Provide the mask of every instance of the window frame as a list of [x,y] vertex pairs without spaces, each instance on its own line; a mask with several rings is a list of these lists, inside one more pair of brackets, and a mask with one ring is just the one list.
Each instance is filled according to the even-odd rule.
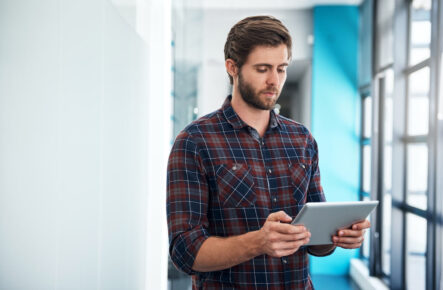
[[[430,57],[414,65],[409,65],[410,44],[411,8],[412,0],[396,0],[396,9],[394,31],[394,73],[395,77],[394,104],[393,166],[392,199],[392,223],[397,226],[391,228],[391,273],[389,281],[390,287],[394,289],[403,289],[407,288],[406,273],[406,265],[407,249],[406,240],[407,230],[406,217],[408,213],[417,216],[425,218],[427,222],[426,273],[425,281],[427,289],[439,289],[441,285],[441,260],[442,224],[441,220],[442,200],[441,194],[437,195],[437,187],[442,188],[442,181],[437,185],[437,167],[441,167],[442,157],[436,153],[438,146],[442,147],[442,132],[438,136],[437,125],[437,109],[439,89],[438,79],[440,71],[442,39],[438,33],[442,31],[442,23],[438,21],[442,16],[442,0],[433,0],[430,13],[431,29]],[[428,66],[430,70],[429,114],[428,135],[408,136],[407,127],[408,122],[409,82],[409,76]],[[407,147],[411,144],[426,144],[428,152],[427,201],[427,210],[423,210],[406,203],[407,193],[406,179],[407,175]],[[379,271],[375,271],[376,276],[383,276]],[[375,264],[380,264],[382,260],[377,260]],[[440,103],[442,98],[440,93]]]

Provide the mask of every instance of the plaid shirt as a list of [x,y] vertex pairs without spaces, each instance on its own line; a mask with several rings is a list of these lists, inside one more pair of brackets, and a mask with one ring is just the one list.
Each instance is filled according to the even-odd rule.
[[167,193],[167,212],[171,259],[177,268],[193,276],[193,289],[313,289],[309,273],[308,257],[309,247],[302,247],[294,254],[286,257],[278,258],[262,255],[228,269],[212,272],[194,272],[192,267],[199,248],[209,236],[228,237],[258,230],[263,226],[269,214],[282,210],[294,218],[306,202],[326,201],[320,183],[317,147],[316,143],[308,130],[300,124],[271,112],[270,122],[264,137],[260,138],[258,132],[243,122],[233,109],[229,97],[220,109],[191,123],[177,136],[169,157]]

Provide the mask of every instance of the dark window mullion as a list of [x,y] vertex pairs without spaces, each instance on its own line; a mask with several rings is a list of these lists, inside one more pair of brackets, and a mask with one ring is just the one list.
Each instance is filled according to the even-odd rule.
[[400,0],[395,0],[395,7],[396,10],[394,22],[394,73],[395,77],[393,102],[394,106],[394,111],[393,120],[394,120],[392,152],[393,163],[392,172],[392,217],[391,224],[396,226],[391,226],[391,266],[390,287],[393,289],[406,289],[405,276],[405,256],[406,252],[405,229],[405,212],[395,205],[395,200],[400,200],[402,204],[404,199],[405,181],[405,145],[401,140],[407,131],[405,127],[406,115],[406,99],[407,93],[406,76],[403,69],[407,67],[409,58],[409,37],[408,33],[409,29],[409,5],[410,1]]
[[414,214],[421,217],[427,219],[428,221],[433,218],[432,217],[429,211],[418,208],[408,204],[406,202],[402,202],[396,199],[393,199],[392,202],[393,207],[399,209],[405,213],[409,213]]
[[431,218],[428,224],[428,238],[427,251],[428,253],[426,285],[428,289],[437,289],[437,287],[442,287],[440,277],[442,269],[440,252],[442,245],[441,236],[438,236],[439,228],[441,232],[440,214],[441,206],[438,202],[437,192],[437,159],[438,133],[437,126],[439,82],[441,71],[438,70],[441,68],[441,54],[443,50],[443,39],[441,39],[443,28],[443,24],[441,16],[443,15],[443,1],[432,0],[431,16],[431,39],[430,48],[431,52],[430,57],[430,79],[429,104],[429,129],[430,135],[429,139],[428,172],[428,208]]

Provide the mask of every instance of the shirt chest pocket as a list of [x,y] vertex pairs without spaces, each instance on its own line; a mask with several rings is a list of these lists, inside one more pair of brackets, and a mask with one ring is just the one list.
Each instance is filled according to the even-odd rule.
[[254,205],[257,197],[253,189],[254,187],[254,180],[251,174],[251,169],[248,165],[239,163],[234,163],[230,164],[220,164],[216,171],[217,187],[220,201],[224,207],[249,207]]
[[298,162],[296,163],[289,163],[288,165],[290,173],[292,183],[294,190],[293,196],[297,204],[302,204],[306,203],[307,195],[309,187],[310,182],[310,178],[311,166],[308,162]]

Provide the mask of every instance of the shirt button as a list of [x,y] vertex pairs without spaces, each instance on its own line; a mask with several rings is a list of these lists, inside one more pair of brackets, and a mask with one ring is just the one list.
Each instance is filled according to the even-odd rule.
[[277,198],[275,197],[274,196],[273,200],[276,204],[277,201]]
[[264,146],[264,141],[261,141],[261,145]]
[[282,259],[282,261],[285,265],[286,264],[288,263],[287,259]]
[[272,171],[269,167],[268,172],[270,175],[272,172]]
[[301,166],[304,170],[306,166],[303,164],[301,164]]

